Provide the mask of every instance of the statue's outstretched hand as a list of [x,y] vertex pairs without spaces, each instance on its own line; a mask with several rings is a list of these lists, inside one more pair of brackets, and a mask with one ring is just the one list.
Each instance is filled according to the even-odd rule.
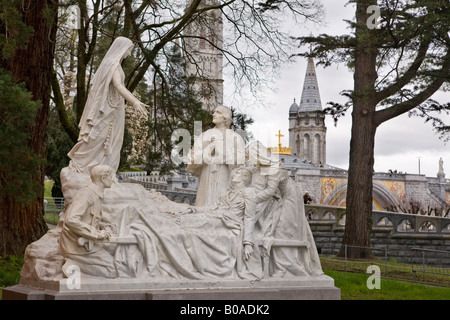
[[142,114],[142,115],[146,117],[148,113],[148,111],[147,110],[151,107],[139,101],[136,102],[135,102],[133,106],[134,106],[136,110]]

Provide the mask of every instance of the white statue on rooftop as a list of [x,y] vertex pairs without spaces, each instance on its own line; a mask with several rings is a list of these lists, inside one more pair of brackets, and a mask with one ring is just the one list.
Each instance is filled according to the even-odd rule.
[[442,157],[440,157],[439,162],[439,167],[438,176],[445,176],[443,165],[443,161]]

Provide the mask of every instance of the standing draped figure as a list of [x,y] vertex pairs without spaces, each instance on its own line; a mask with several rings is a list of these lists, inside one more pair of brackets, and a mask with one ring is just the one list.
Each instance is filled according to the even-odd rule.
[[116,173],[120,160],[120,153],[123,141],[125,121],[125,99],[136,108],[145,113],[142,107],[142,103],[129,91],[124,86],[125,75],[121,66],[122,60],[131,54],[133,47],[132,41],[123,37],[118,37],[114,41],[106,54],[94,76],[85,107],[79,123],[80,131],[78,141],[68,155],[71,159],[69,167],[76,172],[89,175],[92,167],[100,164],[111,166]]

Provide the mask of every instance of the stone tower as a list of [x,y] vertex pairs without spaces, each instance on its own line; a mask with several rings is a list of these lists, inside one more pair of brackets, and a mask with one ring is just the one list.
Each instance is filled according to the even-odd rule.
[[[203,14],[199,15],[197,19],[186,27],[184,34],[188,36],[185,40],[186,75],[192,77],[194,81],[192,89],[198,93],[200,100],[203,104],[203,109],[207,110],[212,112],[216,107],[223,104],[223,79],[222,75],[223,69],[223,55],[220,49],[223,48],[223,27],[222,14],[219,9],[205,11]],[[203,8],[209,6],[220,4],[218,0],[202,0],[198,8]],[[188,0],[188,4],[192,1]]]
[[308,61],[301,99],[299,105],[294,101],[289,110],[289,146],[291,149],[291,154],[305,160],[311,161],[314,165],[319,166],[326,164],[326,136],[325,115],[321,113],[322,109],[318,83],[313,59],[310,57]]

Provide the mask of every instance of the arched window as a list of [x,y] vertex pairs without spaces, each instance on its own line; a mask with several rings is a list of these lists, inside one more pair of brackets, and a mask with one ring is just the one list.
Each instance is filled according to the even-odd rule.
[[317,134],[314,136],[313,145],[313,154],[312,159],[313,163],[318,164],[320,161],[320,136],[321,135]]
[[303,140],[303,158],[307,160],[311,160],[310,153],[310,136],[307,134],[305,134]]

